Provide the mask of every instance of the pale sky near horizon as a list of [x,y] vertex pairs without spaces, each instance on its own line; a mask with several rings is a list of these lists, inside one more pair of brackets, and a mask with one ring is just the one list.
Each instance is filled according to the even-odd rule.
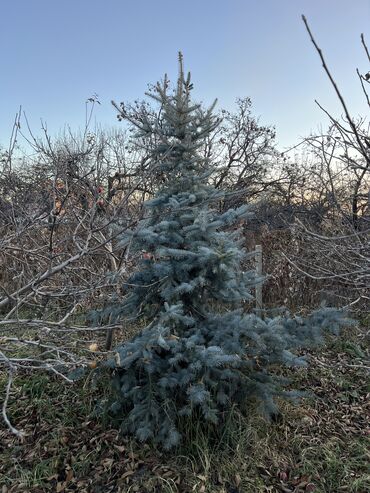
[[96,122],[104,127],[120,126],[110,101],[130,101],[142,99],[149,83],[155,83],[166,71],[172,81],[177,77],[177,51],[183,51],[186,69],[192,71],[195,98],[209,104],[217,97],[221,108],[232,109],[236,98],[250,96],[253,103],[253,113],[261,118],[262,123],[275,125],[280,147],[292,146],[320,125],[327,126],[327,119],[314,103],[315,98],[335,115],[341,115],[341,109],[301,20],[301,14],[305,14],[316,39],[323,50],[328,64],[353,114],[367,116],[369,111],[357,80],[356,67],[363,73],[370,69],[360,42],[360,34],[364,33],[370,48],[370,0],[155,0],[0,0],[0,37],[1,59],[0,94],[0,145],[7,146],[15,113],[21,104],[35,135],[40,134],[40,118],[45,121],[51,134],[55,135],[67,124],[74,130],[83,127],[85,119],[85,100],[97,92],[101,104],[95,112]]

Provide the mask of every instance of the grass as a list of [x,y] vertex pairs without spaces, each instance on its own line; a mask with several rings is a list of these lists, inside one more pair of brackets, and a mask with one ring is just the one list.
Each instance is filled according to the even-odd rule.
[[368,349],[365,329],[355,329],[312,354],[312,366],[308,369],[299,369],[288,371],[293,387],[311,391],[316,394],[315,398],[303,400],[297,407],[285,402],[281,403],[282,417],[277,423],[268,423],[251,408],[243,413],[235,409],[230,413],[225,426],[218,433],[199,427],[196,423],[186,429],[186,438],[182,447],[174,453],[164,453],[121,436],[112,425],[96,418],[93,413],[97,399],[107,392],[108,382],[102,382],[94,389],[83,381],[70,386],[44,374],[17,375],[9,406],[9,414],[14,424],[27,433],[22,444],[5,429],[0,430],[0,486],[3,492],[39,493],[43,492],[118,493],[134,492],[145,493],[260,493],[271,492],[364,493],[370,491],[369,408],[369,378],[365,368]]

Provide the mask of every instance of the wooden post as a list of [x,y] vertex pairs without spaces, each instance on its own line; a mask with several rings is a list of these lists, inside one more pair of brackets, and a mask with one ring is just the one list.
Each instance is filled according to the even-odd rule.
[[[256,245],[255,249],[256,265],[256,273],[257,277],[261,277],[262,275],[262,245]],[[260,310],[263,308],[262,293],[262,283],[258,283],[255,288],[256,304],[256,308]]]

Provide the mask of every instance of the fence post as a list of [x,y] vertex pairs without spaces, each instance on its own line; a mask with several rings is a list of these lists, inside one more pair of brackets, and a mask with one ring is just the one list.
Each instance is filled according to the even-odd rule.
[[[256,245],[255,249],[256,265],[256,273],[257,277],[261,277],[262,275],[262,245]],[[256,285],[255,289],[256,303],[256,308],[260,310],[262,310],[263,306],[262,293],[262,284],[261,282]]]

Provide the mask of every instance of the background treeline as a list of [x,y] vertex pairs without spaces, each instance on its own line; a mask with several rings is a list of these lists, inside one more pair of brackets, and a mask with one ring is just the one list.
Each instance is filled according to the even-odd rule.
[[[123,277],[127,276],[136,260],[127,247],[121,248],[116,237],[126,228],[132,228],[142,215],[142,202],[151,196],[162,182],[161,170],[150,167],[145,149],[156,142],[145,143],[135,137],[135,124],[149,114],[153,125],[161,125],[161,115],[144,103],[138,102],[133,105],[122,105],[130,119],[113,130],[92,130],[87,126],[83,133],[74,134],[70,131],[55,139],[46,133],[41,139],[27,135],[29,152],[21,154],[19,149],[2,153],[0,181],[0,201],[1,309],[3,314],[18,313],[21,307],[44,316],[50,311],[55,316],[64,318],[69,312],[103,303],[118,289]],[[343,122],[333,121],[325,133],[310,136],[293,150],[283,153],[276,147],[274,127],[262,124],[253,114],[250,98],[237,99],[235,111],[220,111],[221,124],[208,140],[201,152],[217,162],[217,170],[210,178],[214,185],[227,191],[226,200],[219,204],[220,209],[238,206],[244,203],[252,204],[256,217],[245,226],[246,247],[252,250],[256,244],[263,244],[264,268],[267,278],[264,288],[264,299],[267,304],[284,304],[297,310],[327,300],[329,304],[361,306],[368,301],[369,277],[369,187],[368,124],[360,119],[356,123],[356,134]],[[19,143],[22,139],[17,119],[13,140]]]

